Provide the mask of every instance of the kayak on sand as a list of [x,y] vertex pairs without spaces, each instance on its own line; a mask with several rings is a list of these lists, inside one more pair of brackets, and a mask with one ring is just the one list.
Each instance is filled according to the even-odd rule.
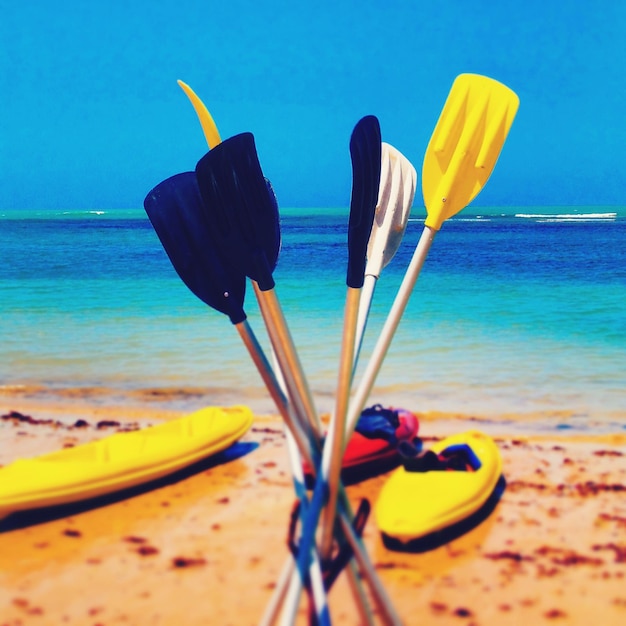
[[478,431],[469,431],[451,436],[433,444],[430,449],[404,461],[404,465],[393,472],[383,487],[375,507],[375,518],[386,546],[399,549],[410,549],[412,543],[463,522],[479,512],[495,492],[502,476],[502,462],[499,450],[492,438]]
[[100,440],[57,451],[29,459],[20,459],[0,469],[0,519],[15,512],[76,502],[109,494],[152,481],[187,467],[227,448],[247,432],[253,422],[253,413],[245,406],[225,407],[206,407],[187,416],[165,423],[130,432],[120,432]]

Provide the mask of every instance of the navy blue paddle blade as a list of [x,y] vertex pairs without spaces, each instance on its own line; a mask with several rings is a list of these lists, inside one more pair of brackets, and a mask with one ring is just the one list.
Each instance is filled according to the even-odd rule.
[[357,123],[351,136],[350,146],[353,174],[353,178],[348,231],[348,256],[347,285],[352,288],[359,288],[363,287],[368,244],[374,219],[378,196],[381,172],[381,153],[382,149],[380,128],[378,120],[375,116],[366,116]]
[[196,174],[200,191],[206,211],[207,221],[211,229],[214,240],[222,257],[231,265],[258,283],[262,291],[273,289],[275,283],[272,274],[276,265],[280,248],[280,228],[277,203],[273,191],[264,176],[258,159],[253,134],[243,133],[229,138],[209,151],[196,165]]
[[168,178],[149,192],[144,201],[144,207],[153,227],[177,273],[190,290],[199,298],[211,307],[227,315],[234,325],[247,319],[243,307],[246,279],[245,274],[228,269],[228,265],[222,261],[213,243],[209,226],[194,172],[187,172]]

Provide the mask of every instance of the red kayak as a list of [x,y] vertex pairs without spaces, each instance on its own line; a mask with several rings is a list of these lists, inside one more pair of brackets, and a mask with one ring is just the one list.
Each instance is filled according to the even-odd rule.
[[[384,408],[380,405],[375,405],[364,410],[346,447],[342,463],[342,478],[346,480],[364,473],[371,475],[378,472],[386,471],[399,462],[398,446],[403,442],[411,443],[417,435],[419,426],[417,417],[411,412],[404,409]],[[304,463],[304,471],[308,481],[312,479],[311,469]]]

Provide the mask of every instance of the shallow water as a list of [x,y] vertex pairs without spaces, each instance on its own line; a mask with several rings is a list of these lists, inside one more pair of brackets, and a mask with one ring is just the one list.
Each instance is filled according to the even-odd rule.
[[[536,412],[574,415],[576,424],[600,420],[618,423],[626,412],[626,251],[626,210],[606,207],[469,210],[446,222],[434,242],[369,400],[426,411],[444,411],[496,416]],[[199,302],[176,275],[143,211],[0,212],[0,297],[2,305],[0,380],[3,385],[40,384],[53,388],[101,386],[124,390],[164,387],[206,388],[219,403],[247,402],[259,410],[270,410],[271,401],[237,333],[227,318]],[[343,322],[345,282],[347,210],[282,210],[282,248],[275,274],[277,293],[320,412],[332,411]],[[399,252],[379,279],[355,382],[363,371],[421,232],[424,218],[416,208]],[[252,289],[248,289],[244,306],[252,328],[269,355],[269,347]]]

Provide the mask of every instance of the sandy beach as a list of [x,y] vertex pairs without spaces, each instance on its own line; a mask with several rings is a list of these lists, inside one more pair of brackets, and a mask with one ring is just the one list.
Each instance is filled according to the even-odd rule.
[[[286,536],[294,496],[280,418],[272,415],[257,415],[251,429],[219,463],[212,463],[121,499],[111,499],[91,508],[77,506],[47,520],[24,515],[0,521],[0,625],[144,625],[256,624],[261,618],[287,555]],[[420,435],[426,444],[449,434],[469,429],[480,429],[494,437],[503,455],[506,489],[494,510],[485,521],[444,545],[419,553],[392,552],[384,547],[372,514],[363,532],[365,545],[396,610],[405,624],[513,625],[533,623],[622,625],[626,620],[626,433],[596,435],[533,431],[532,416],[524,416],[524,429],[517,428],[515,418],[500,421],[475,415],[420,414]],[[0,464],[167,419],[172,419],[182,414],[163,405],[168,393],[154,393],[151,404],[145,398],[111,398],[102,390],[67,391],[43,402],[36,388],[6,388],[0,398]],[[344,575],[340,577],[330,592],[332,624],[359,623]],[[348,486],[348,495],[355,508],[363,497],[374,504],[388,473]],[[299,623],[306,623],[306,606],[303,601]]]

